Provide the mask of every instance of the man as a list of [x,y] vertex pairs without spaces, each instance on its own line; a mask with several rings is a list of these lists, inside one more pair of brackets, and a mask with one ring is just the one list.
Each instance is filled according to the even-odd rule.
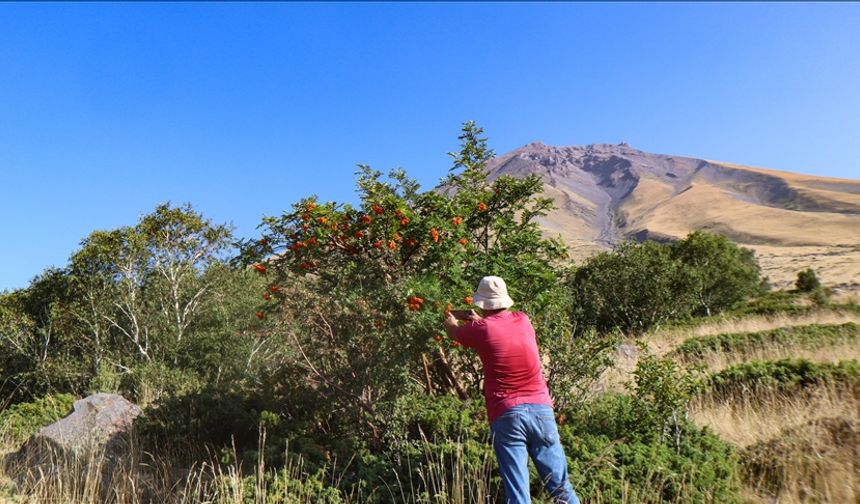
[[497,457],[509,504],[530,503],[528,461],[530,455],[554,503],[580,503],[569,481],[566,460],[559,438],[550,396],[542,372],[534,330],[526,314],[508,310],[514,303],[508,294],[504,280],[496,275],[481,278],[472,303],[481,309],[483,318],[473,311],[462,327],[450,312],[446,313],[444,322],[448,335],[466,347],[474,348],[480,356],[484,370],[484,395],[493,438],[493,447]]

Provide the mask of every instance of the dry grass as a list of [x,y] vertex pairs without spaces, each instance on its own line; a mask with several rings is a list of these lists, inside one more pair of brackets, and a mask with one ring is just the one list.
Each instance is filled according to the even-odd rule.
[[710,398],[698,398],[691,406],[691,418],[697,425],[709,427],[722,438],[741,448],[745,476],[746,498],[752,502],[776,502],[789,504],[808,502],[856,502],[860,495],[860,475],[857,454],[858,447],[857,428],[860,424],[860,398],[856,389],[829,385],[798,393],[759,393],[754,396],[741,395],[729,400],[717,400]]
[[[769,316],[748,316],[740,318],[731,318],[708,322],[695,327],[660,329],[644,335],[642,339],[649,351],[658,356],[663,356],[688,339],[698,337],[730,333],[754,332],[814,324],[841,324],[849,322],[860,322],[860,314],[823,309],[804,315],[793,315],[781,314]],[[788,357],[797,358],[806,358],[815,362],[828,362],[856,358],[860,359],[860,348],[850,345],[842,345],[811,350],[794,349],[790,347],[779,347],[775,345],[746,356],[727,354],[715,354],[708,357],[707,367],[716,370],[735,364],[755,359],[762,360]],[[611,391],[616,392],[623,392],[637,366],[639,353],[634,344],[628,343],[621,346],[616,353],[614,366],[606,370],[594,386],[594,393]]]
[[695,337],[708,336],[731,333],[757,332],[785,327],[791,327],[814,324],[843,324],[849,322],[860,323],[860,315],[854,313],[822,309],[803,315],[793,315],[785,314],[750,316],[739,318],[728,318],[706,323],[692,328],[674,328],[654,331],[643,338],[651,351],[657,355],[664,355],[686,340]]
[[[101,447],[85,457],[72,458],[55,454],[20,466],[6,467],[6,474],[1,474],[5,496],[0,499],[3,504],[67,503],[72,504],[133,504],[156,503],[195,504],[247,504],[308,503],[315,502],[314,496],[303,487],[307,476],[301,457],[288,457],[286,466],[276,471],[267,468],[261,459],[249,471],[240,464],[224,465],[215,461],[194,463],[189,467],[178,464],[176,457],[166,451],[160,454],[143,453],[138,444],[131,442],[127,455],[113,460]],[[260,439],[260,454],[265,446],[265,434]],[[10,453],[18,448],[6,445],[4,452]],[[245,479],[252,476],[250,483]]]
[[[690,419],[698,425],[708,427],[741,450],[744,476],[744,501],[759,504],[841,503],[860,502],[860,440],[856,431],[860,426],[860,395],[856,389],[829,385],[794,393],[758,392],[754,395],[741,395],[728,400],[705,397],[696,398],[690,406]],[[694,328],[657,330],[643,338],[650,351],[663,356],[689,338],[731,333],[755,332],[813,324],[840,324],[860,321],[860,316],[854,313],[823,310],[801,315],[754,316],[710,322]],[[804,348],[775,344],[742,352],[710,352],[700,362],[712,373],[736,364],[753,360],[772,360],[784,358],[805,358],[814,362],[834,362],[860,358],[860,346],[855,343],[841,343],[817,348]],[[599,382],[599,389],[621,391],[632,378],[639,357],[635,347],[626,345],[617,352],[615,368],[608,370]]]
[[860,456],[857,449],[860,444],[860,423],[851,419],[826,417],[813,420],[801,426],[788,429],[775,438],[749,447],[741,452],[747,499],[754,502],[769,502],[802,503],[814,502],[845,503],[858,502],[860,495]]
[[848,390],[833,386],[824,386],[805,393],[800,392],[791,394],[779,393],[759,393],[754,396],[743,395],[730,400],[722,400],[705,397],[695,399],[690,407],[690,417],[697,425],[709,427],[725,440],[739,447],[745,447],[764,440],[772,439],[785,429],[796,427],[822,417],[840,417],[854,419],[860,422],[860,401],[855,390]]
[[[0,504],[33,504],[52,503],[75,504],[134,504],[155,503],[190,504],[298,504],[328,501],[320,491],[321,483],[344,490],[340,495],[349,503],[360,503],[368,500],[375,494],[385,501],[411,503],[425,502],[428,494],[436,501],[454,504],[479,504],[496,502],[499,496],[490,483],[495,469],[495,457],[487,456],[479,468],[467,467],[461,444],[453,456],[436,451],[437,447],[427,441],[422,465],[416,469],[416,481],[400,481],[400,489],[370,485],[366,488],[344,485],[343,480],[351,465],[332,463],[322,476],[309,474],[301,457],[285,453],[286,466],[276,469],[269,469],[261,458],[250,468],[238,463],[224,465],[210,457],[210,461],[193,463],[190,467],[179,465],[179,458],[166,453],[159,455],[141,452],[139,446],[133,444],[129,454],[112,465],[103,450],[92,453],[85,459],[70,460],[59,455],[29,466],[27,470],[16,472],[0,472]],[[14,452],[18,447],[7,444],[2,451],[3,455]],[[266,440],[262,435],[257,453],[264,453]],[[234,459],[239,459],[234,449]]]
[[836,345],[810,349],[774,344],[740,353],[736,352],[706,352],[701,359],[697,359],[697,363],[703,365],[708,372],[716,372],[737,364],[752,361],[776,360],[788,358],[795,359],[804,359],[817,363],[836,363],[840,361],[853,359],[860,360],[860,346],[856,343],[845,343]]

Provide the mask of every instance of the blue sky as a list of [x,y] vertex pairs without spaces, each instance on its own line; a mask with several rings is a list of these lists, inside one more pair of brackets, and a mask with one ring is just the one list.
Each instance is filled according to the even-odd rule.
[[131,225],[161,202],[189,203],[216,222],[233,222],[238,236],[252,236],[263,215],[278,214],[300,197],[315,193],[325,200],[353,200],[356,162],[384,170],[401,166],[427,187],[446,173],[461,122],[474,118],[484,129],[498,154],[535,140],[561,145],[624,141],[644,150],[846,178],[860,178],[860,4],[633,4],[519,4],[397,3],[217,4],[0,4],[0,5],[0,290],[23,287],[47,266],[62,266],[90,231]]

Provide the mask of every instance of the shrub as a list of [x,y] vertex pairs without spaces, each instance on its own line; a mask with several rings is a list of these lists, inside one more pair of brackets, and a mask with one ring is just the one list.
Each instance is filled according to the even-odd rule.
[[[680,419],[679,428],[683,432],[678,445],[659,441],[660,425],[642,421],[641,403],[632,396],[607,395],[577,407],[557,411],[560,435],[568,458],[572,483],[581,498],[611,502],[648,502],[739,502],[739,466],[736,453],[712,433]],[[431,398],[419,395],[414,397],[402,410],[403,414],[400,424],[405,425],[410,437],[401,445],[382,452],[359,450],[355,461],[356,473],[344,482],[356,483],[361,479],[366,488],[376,486],[387,489],[380,499],[402,501],[401,492],[409,495],[452,495],[438,490],[457,488],[475,494],[490,495],[490,499],[464,499],[468,502],[496,502],[503,493],[490,443],[486,420],[478,413],[479,403],[468,403],[464,409],[454,396]],[[531,468],[531,495],[546,497],[539,478]],[[458,476],[470,480],[480,479],[469,484],[457,483]]]
[[202,390],[183,395],[167,396],[152,404],[137,421],[136,425],[143,439],[152,445],[212,447],[218,449],[236,445],[240,450],[256,446],[259,423],[259,406],[253,402],[253,398],[243,394],[207,387]]
[[713,374],[708,378],[706,390],[711,394],[724,395],[751,390],[769,389],[790,390],[828,383],[852,386],[860,385],[860,364],[856,360],[842,361],[836,364],[828,363],[817,364],[804,359],[783,359],[775,361],[754,361],[733,366]]
[[811,293],[821,288],[821,284],[815,272],[812,268],[808,268],[805,270],[798,272],[795,284],[796,289],[800,292],[804,292]]
[[0,413],[0,437],[7,439],[15,443],[21,442],[37,432],[40,428],[53,423],[70,413],[75,400],[74,396],[67,394],[56,394],[42,397],[30,402],[24,402],[13,405]]
[[643,427],[660,432],[659,441],[664,443],[671,420],[675,447],[680,451],[681,417],[698,384],[696,377],[690,372],[680,367],[670,358],[659,358],[647,353],[640,358],[634,373],[634,385],[627,385],[633,391],[636,407],[640,414],[640,421]]
[[565,412],[566,419],[559,429],[569,462],[572,481],[580,497],[589,500],[599,498],[603,502],[740,502],[739,458],[732,448],[707,429],[701,429],[686,421],[681,424],[683,435],[678,449],[668,444],[659,442],[657,431],[647,423],[643,423],[637,401],[632,396],[606,395],[581,409]]
[[778,291],[774,291],[751,299],[746,303],[733,309],[730,313],[735,316],[760,315],[773,315],[782,313],[790,315],[803,315],[809,313],[813,307],[802,303],[802,296],[794,292]]

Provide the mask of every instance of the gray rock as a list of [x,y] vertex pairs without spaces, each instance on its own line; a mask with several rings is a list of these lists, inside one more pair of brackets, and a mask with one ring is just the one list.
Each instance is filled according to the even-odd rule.
[[57,471],[67,471],[70,465],[80,470],[87,470],[91,463],[95,463],[104,476],[108,476],[116,461],[127,452],[129,435],[135,419],[141,413],[141,409],[121,396],[115,394],[99,393],[75,402],[71,413],[57,422],[42,428],[27,440],[17,452],[9,455],[5,461],[6,470],[20,483],[24,480],[49,476]]

